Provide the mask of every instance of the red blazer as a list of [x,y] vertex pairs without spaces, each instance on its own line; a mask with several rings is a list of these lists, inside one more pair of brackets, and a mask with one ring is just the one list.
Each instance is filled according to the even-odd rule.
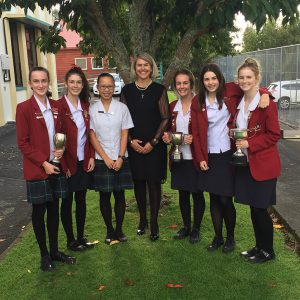
[[[48,178],[49,175],[47,175],[42,166],[43,162],[50,160],[50,149],[48,133],[45,121],[42,115],[42,113],[33,95],[31,98],[17,105],[16,114],[17,136],[17,140],[18,146],[23,155],[23,173],[25,180],[42,180]],[[56,101],[49,99],[50,106],[51,106],[54,119],[55,132],[61,132],[61,113]]]
[[[191,108],[191,112],[192,118],[196,120],[196,122],[192,122],[192,126],[193,142],[192,146],[194,149],[196,160],[198,164],[202,161],[208,162],[207,138],[208,122],[206,107],[205,105],[201,108],[199,108],[198,98],[196,95],[193,100]],[[228,128],[233,128],[234,119],[236,115],[237,111],[237,107],[241,100],[243,96],[243,92],[236,83],[230,82],[225,84],[223,95],[223,99],[226,106],[230,114],[230,117],[227,124]],[[260,88],[260,94],[267,93],[273,98],[266,88]]]
[[[174,132],[178,131],[176,129],[176,121],[178,113],[179,112],[174,112],[174,109],[178,100],[176,100],[170,103],[171,121],[171,125],[168,130],[169,131]],[[192,124],[197,121],[193,118],[195,118],[195,115],[191,116],[193,115],[191,114],[190,120],[188,128],[189,130],[189,134],[192,134]],[[194,149],[191,144],[191,149],[193,161],[196,168],[199,169],[199,165],[196,160],[196,156],[194,152]],[[170,149],[169,154],[169,166],[171,170],[172,161],[171,159],[172,149]]]
[[[191,112],[191,117],[196,121],[192,123],[193,142],[192,146],[198,166],[201,161],[208,161],[208,152],[207,139],[208,121],[206,108],[205,104],[202,108],[199,108],[198,96],[195,96],[192,101]],[[243,95],[243,93],[237,84],[231,82],[225,84],[223,95],[224,102],[230,114],[230,117],[227,125],[230,128],[232,128],[233,121],[237,111],[237,107]]]
[[[73,120],[72,115],[67,102],[64,96],[58,101],[62,112],[63,128],[64,134],[65,132],[67,136],[66,149],[64,155],[66,164],[66,168],[70,169],[71,175],[75,174],[77,170],[77,132],[78,132],[76,124]],[[89,158],[94,157],[94,152],[91,145],[90,145],[88,136],[90,128],[89,103],[81,101],[81,106],[83,110],[83,116],[86,128],[87,140],[84,147],[84,159],[83,166],[86,172],[88,169]]]
[[279,177],[281,168],[279,155],[276,144],[280,137],[280,129],[276,104],[272,101],[270,101],[270,105],[266,108],[262,109],[257,107],[252,113],[249,120],[248,127],[250,130],[248,140],[249,145],[248,152],[248,156],[250,171],[253,178],[258,181],[268,180]]

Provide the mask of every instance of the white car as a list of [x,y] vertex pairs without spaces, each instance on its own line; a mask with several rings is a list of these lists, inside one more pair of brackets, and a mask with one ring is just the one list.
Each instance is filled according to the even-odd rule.
[[[108,73],[114,77],[115,83],[114,95],[120,95],[122,89],[125,84],[118,73]],[[97,88],[97,79],[95,79],[94,82],[93,88],[93,92],[94,96],[99,96],[99,92]]]
[[285,81],[274,82],[269,85],[268,89],[272,94],[275,98],[274,101],[277,102],[279,108],[284,109],[288,109],[292,103],[293,104],[300,103],[300,79],[295,80]]

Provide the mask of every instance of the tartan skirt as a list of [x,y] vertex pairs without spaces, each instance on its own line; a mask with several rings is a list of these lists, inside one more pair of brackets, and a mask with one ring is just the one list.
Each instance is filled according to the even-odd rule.
[[95,168],[93,174],[93,181],[92,185],[94,190],[98,191],[107,192],[119,191],[127,189],[133,189],[133,184],[131,172],[128,160],[123,161],[123,165],[119,171],[117,171],[107,168],[103,160],[95,159]]
[[64,174],[51,174],[47,179],[41,180],[30,180],[26,181],[27,195],[27,202],[34,204],[41,204],[53,201],[53,198],[66,198],[68,191],[67,180]]

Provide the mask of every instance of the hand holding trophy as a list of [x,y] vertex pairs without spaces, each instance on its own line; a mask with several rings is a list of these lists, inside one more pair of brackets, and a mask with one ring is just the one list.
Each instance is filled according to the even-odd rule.
[[183,155],[180,149],[180,146],[184,144],[184,134],[180,132],[170,132],[168,133],[172,144],[174,148],[174,150],[172,153],[171,158],[173,162],[179,162],[183,160]]
[[[53,138],[54,146],[56,150],[64,150],[66,142],[66,135],[62,133],[56,133]],[[60,166],[60,159],[58,157],[54,157],[54,159],[50,163],[59,168]]]
[[[248,164],[247,160],[247,156],[243,153],[241,149],[237,149],[237,150],[232,156],[231,164],[235,166],[247,166]],[[235,129],[230,129],[230,136],[233,140],[237,141],[238,140],[243,140],[248,138],[248,129],[234,128]]]

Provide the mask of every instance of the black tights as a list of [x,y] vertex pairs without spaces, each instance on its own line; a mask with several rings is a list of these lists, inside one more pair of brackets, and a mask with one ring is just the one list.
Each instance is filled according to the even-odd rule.
[[143,180],[144,181],[140,181],[134,180],[134,188],[135,196],[137,203],[140,215],[140,221],[139,228],[144,229],[147,225],[147,214],[146,210],[147,208],[146,185],[147,184],[148,189],[149,193],[150,211],[151,212],[150,217],[150,228],[151,234],[158,234],[159,230],[158,223],[157,218],[158,220],[158,214],[160,206],[161,198],[161,186],[160,182],[155,182]]
[[202,221],[205,209],[205,200],[203,194],[203,192],[193,193],[186,191],[179,190],[179,201],[180,209],[183,221],[185,227],[189,229],[191,228],[191,213],[190,194],[192,194],[193,201],[194,203],[193,210],[194,220],[193,229],[199,230],[200,228],[201,221]]
[[273,253],[273,227],[272,220],[266,208],[257,208],[250,206],[251,216],[256,242],[256,246],[258,249],[262,249],[269,253]]
[[81,191],[77,191],[74,193],[70,192],[66,198],[62,200],[61,209],[61,220],[65,231],[67,236],[67,243],[73,242],[75,239],[73,231],[72,216],[72,212],[73,194],[75,194],[76,210],[75,216],[76,216],[77,235],[77,239],[82,239],[84,236],[84,230],[86,214],[86,190]]
[[[112,209],[110,200],[111,196],[111,192],[99,192],[100,198],[100,210],[107,228],[107,232],[110,233],[114,233],[114,228],[112,224]],[[122,191],[113,191],[113,193],[115,200],[115,204],[114,209],[116,220],[116,230],[115,230],[118,234],[122,232],[122,226],[124,218],[126,206],[125,198],[125,194],[124,190],[120,190]]]
[[40,250],[41,255],[42,257],[49,254],[47,247],[46,240],[45,217],[45,213],[47,210],[47,227],[50,249],[50,253],[56,253],[58,250],[58,236],[59,214],[59,202],[57,198],[53,198],[53,202],[48,202],[41,204],[32,204],[32,223],[34,231]]
[[233,202],[232,197],[221,196],[210,193],[210,211],[216,237],[221,238],[223,237],[222,232],[223,218],[225,223],[227,233],[227,237],[234,237],[234,232],[236,221],[236,211]]

